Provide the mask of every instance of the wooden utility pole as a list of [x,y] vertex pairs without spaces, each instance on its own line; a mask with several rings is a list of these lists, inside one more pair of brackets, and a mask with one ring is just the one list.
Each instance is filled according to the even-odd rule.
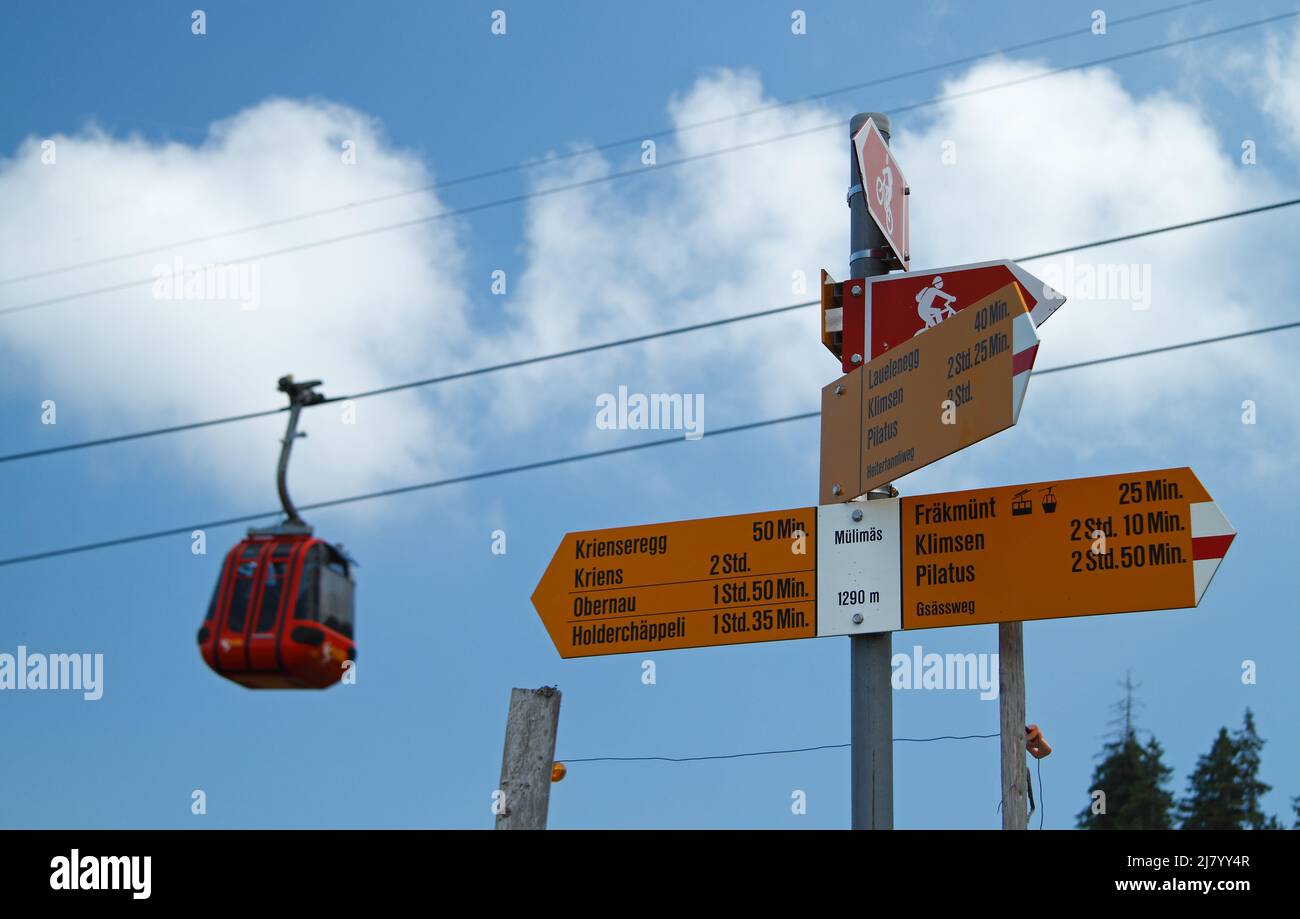
[[516,688],[511,690],[498,795],[496,805],[496,829],[546,829],[561,698],[561,692],[553,686],[532,690]]
[[1022,622],[999,623],[999,683],[1002,825],[1004,830],[1027,830],[1027,788],[1028,774],[1025,757],[1026,695],[1025,690]]

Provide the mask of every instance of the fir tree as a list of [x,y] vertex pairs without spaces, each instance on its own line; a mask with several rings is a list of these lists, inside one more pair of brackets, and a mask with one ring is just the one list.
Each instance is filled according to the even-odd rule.
[[1261,798],[1271,790],[1271,786],[1259,781],[1260,754],[1265,741],[1257,734],[1252,711],[1247,708],[1242,729],[1234,737],[1237,748],[1237,763],[1243,786],[1243,797],[1244,811],[1242,818],[1244,825],[1250,829],[1278,828],[1276,817],[1266,817],[1262,811]]
[[1188,796],[1180,803],[1181,829],[1220,829],[1239,828],[1238,816],[1243,810],[1235,760],[1236,749],[1226,728],[1221,728],[1208,754],[1202,755],[1188,781]]
[[1259,780],[1260,752],[1265,742],[1256,732],[1253,714],[1247,708],[1241,730],[1230,735],[1226,728],[1221,728],[1208,754],[1201,756],[1188,782],[1188,794],[1179,807],[1182,829],[1264,829],[1278,826],[1276,818],[1268,818],[1262,812],[1261,799],[1272,787]]
[[[1174,797],[1165,787],[1173,771],[1162,763],[1163,750],[1153,736],[1144,746],[1138,739],[1134,718],[1136,704],[1131,676],[1124,681],[1125,697],[1116,707],[1120,714],[1117,733],[1104,746],[1090,786],[1090,793],[1100,791],[1106,796],[1096,803],[1092,803],[1077,815],[1078,827],[1086,829],[1168,829],[1172,826],[1170,813],[1174,805]],[[1094,813],[1094,806],[1099,807],[1104,801],[1104,812]]]

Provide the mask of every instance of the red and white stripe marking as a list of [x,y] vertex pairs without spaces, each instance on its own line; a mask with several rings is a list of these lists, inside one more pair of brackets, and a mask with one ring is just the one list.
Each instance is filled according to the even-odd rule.
[[1018,417],[1039,345],[1039,341],[1034,324],[1027,311],[1015,317],[1013,321],[1012,350],[1012,417],[1013,421]]
[[1192,546],[1195,592],[1195,600],[1198,605],[1235,536],[1235,531],[1217,504],[1211,501],[1190,504],[1192,535]]

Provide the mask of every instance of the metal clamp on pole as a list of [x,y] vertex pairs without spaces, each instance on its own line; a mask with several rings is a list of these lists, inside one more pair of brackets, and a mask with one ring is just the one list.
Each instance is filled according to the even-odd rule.
[[861,259],[874,259],[883,261],[893,258],[893,252],[887,248],[867,248],[852,252],[850,255],[850,263],[855,262]]

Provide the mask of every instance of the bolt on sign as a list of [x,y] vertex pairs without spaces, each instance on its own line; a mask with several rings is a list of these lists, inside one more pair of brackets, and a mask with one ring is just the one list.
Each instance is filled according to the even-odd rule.
[[1038,347],[1038,338],[1018,285],[1009,283],[934,328],[833,382],[822,390],[820,502],[825,504],[856,497],[1011,427],[1017,421]]
[[[1065,297],[1012,261],[1002,260],[931,270],[891,274],[843,282],[832,293],[823,295],[823,341],[839,358],[846,373],[895,348],[906,345],[922,333],[937,326],[1010,283],[1017,284],[1036,329],[1065,302]],[[824,330],[831,327],[840,332],[838,352],[828,340]]]
[[566,534],[533,595],[533,603],[562,658],[828,636],[1182,608],[1198,605],[1236,533],[1190,468],[1171,469],[807,508]]
[[909,200],[910,190],[900,168],[873,119],[868,119],[852,138],[868,212],[883,235],[894,257],[888,261],[896,267],[906,270],[910,262],[909,237]]
[[815,508],[796,509],[566,534],[532,597],[533,603],[559,653],[563,658],[814,637],[816,581]]

